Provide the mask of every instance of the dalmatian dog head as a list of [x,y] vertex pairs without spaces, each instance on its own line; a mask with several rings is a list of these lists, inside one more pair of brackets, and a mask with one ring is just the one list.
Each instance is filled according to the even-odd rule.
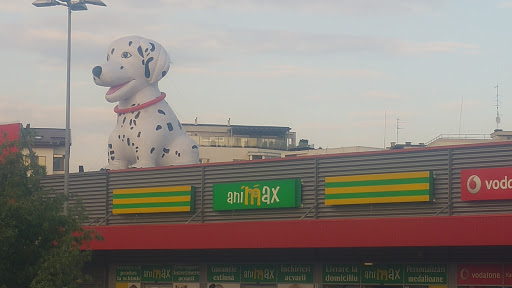
[[115,40],[108,49],[107,54],[107,62],[100,66],[94,67],[92,71],[95,84],[110,88],[105,95],[106,100],[111,103],[130,98],[141,90],[149,86],[153,85],[157,87],[157,82],[166,75],[170,67],[170,57],[163,47],[155,41],[138,36],[129,36]]

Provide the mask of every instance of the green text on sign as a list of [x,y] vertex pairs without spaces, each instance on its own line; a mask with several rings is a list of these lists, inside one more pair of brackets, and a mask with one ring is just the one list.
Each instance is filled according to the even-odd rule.
[[141,282],[152,283],[158,283],[165,282],[169,283],[173,282],[172,266],[158,266],[153,265],[149,266],[142,266],[141,271],[142,269]]
[[186,282],[190,283],[199,282],[200,280],[200,269],[199,265],[185,265],[187,264],[180,265],[176,264],[175,266],[174,264],[173,277],[173,282]]
[[447,277],[446,266],[443,264],[408,264],[404,266],[405,278],[404,284],[424,285],[447,284]]
[[297,207],[301,205],[301,184],[300,179],[288,179],[284,180],[273,180],[265,181],[245,182],[213,184],[213,210],[219,211],[220,210],[259,209],[264,208],[278,208]]
[[283,264],[279,265],[278,264],[277,283],[313,283],[313,265],[309,264]]
[[379,203],[419,202],[426,202],[431,201],[433,192],[433,175],[431,171],[423,171],[421,172],[414,172],[362,175],[331,177],[325,177],[325,205],[339,205],[356,204]]
[[140,282],[141,278],[141,266],[133,265],[126,265],[122,266],[117,266],[116,269],[116,282]]
[[240,266],[238,265],[211,264],[207,266],[207,281],[210,282],[240,282]]
[[368,284],[403,284],[403,265],[391,265],[380,265],[366,266],[362,266],[361,277],[361,283]]
[[322,283],[339,284],[347,284],[360,283],[360,267],[357,265],[323,265]]
[[253,283],[266,282],[275,283],[277,278],[277,273],[275,265],[245,265],[241,267],[241,282],[248,283]]

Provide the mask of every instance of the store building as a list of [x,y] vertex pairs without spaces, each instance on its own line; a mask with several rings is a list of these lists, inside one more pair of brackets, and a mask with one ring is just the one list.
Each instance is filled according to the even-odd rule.
[[[184,166],[75,173],[70,174],[70,195],[82,199],[90,216],[89,226],[102,234],[105,240],[91,243],[95,258],[87,269],[95,281],[86,287],[260,288],[429,287],[512,287],[512,141],[465,145],[321,155],[225,163],[215,163]],[[43,185],[62,193],[63,176],[52,175],[43,179]]]

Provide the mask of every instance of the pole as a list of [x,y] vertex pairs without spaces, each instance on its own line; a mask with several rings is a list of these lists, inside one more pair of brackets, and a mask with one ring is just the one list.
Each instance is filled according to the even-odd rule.
[[[68,17],[67,56],[67,76],[66,99],[66,115],[65,153],[65,164],[64,162],[65,173],[64,177],[65,182],[64,193],[67,199],[69,196],[69,169],[70,147],[70,137],[71,139],[70,130],[70,74],[71,52],[71,7],[69,2],[67,6],[68,10]],[[64,206],[64,214],[67,215],[68,211],[68,200],[66,199]]]

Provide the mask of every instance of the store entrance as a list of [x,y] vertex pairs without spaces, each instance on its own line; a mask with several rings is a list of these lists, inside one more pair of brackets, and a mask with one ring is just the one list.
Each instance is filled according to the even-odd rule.
[[144,283],[142,287],[143,288],[173,288],[173,285],[171,284],[160,284],[154,283],[156,284],[148,283]]
[[243,284],[242,283],[241,288],[277,288],[277,285],[275,284]]

